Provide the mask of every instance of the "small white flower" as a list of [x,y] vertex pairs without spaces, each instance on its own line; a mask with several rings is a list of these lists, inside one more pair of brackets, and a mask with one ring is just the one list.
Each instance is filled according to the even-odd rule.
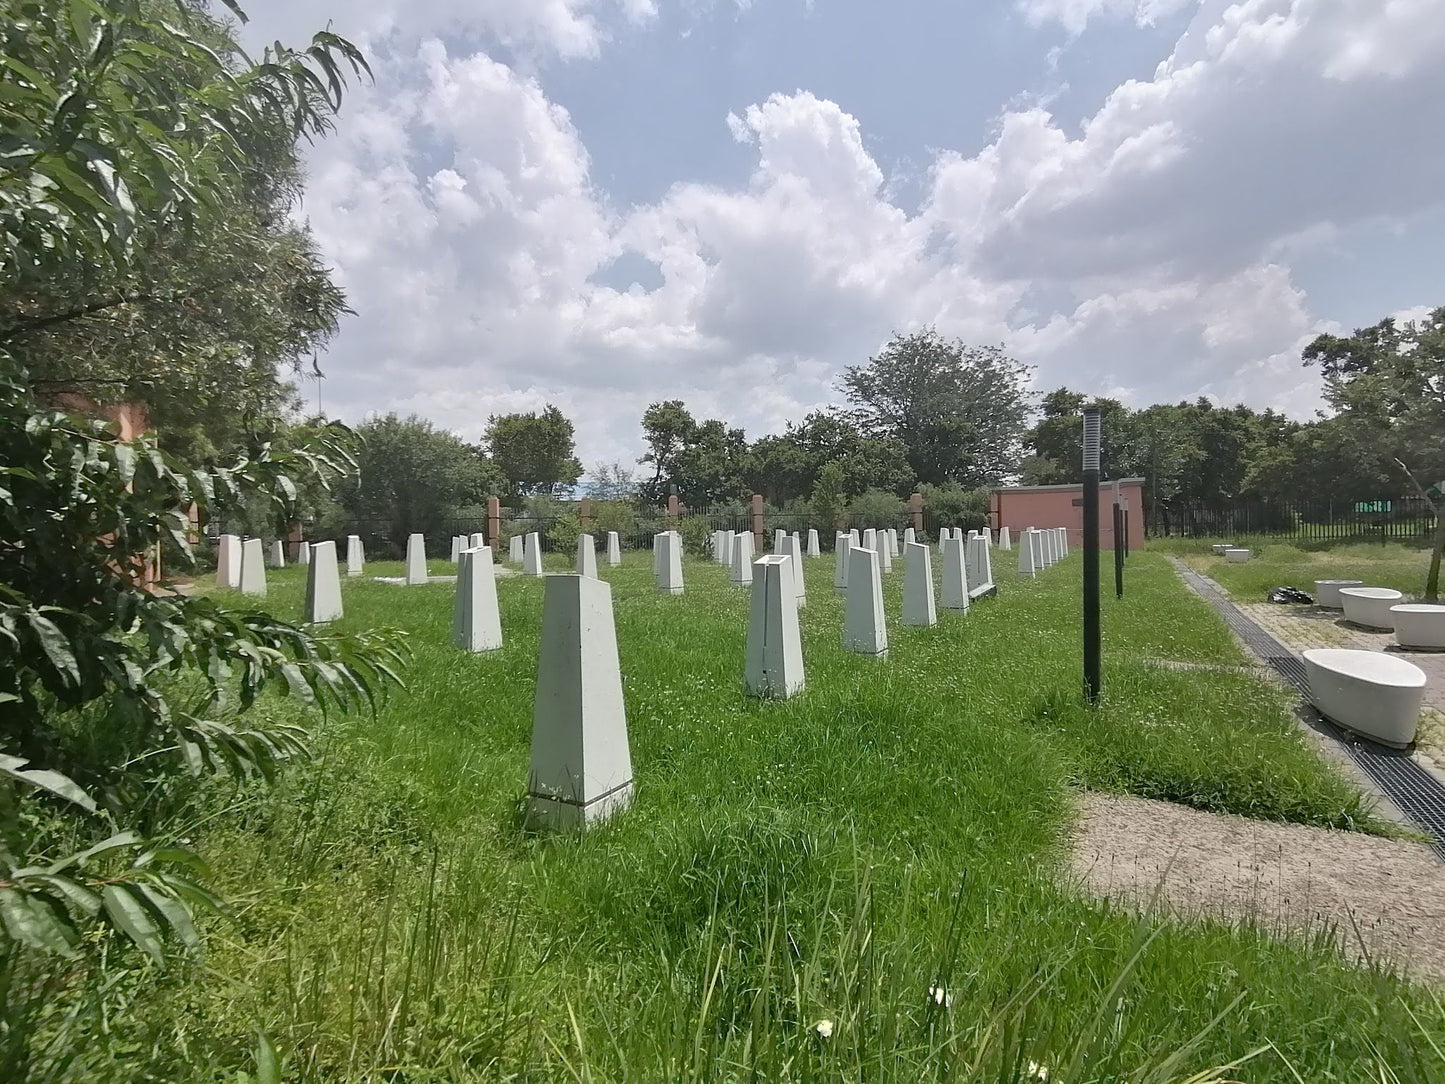
[[1047,1067],[1029,1060],[1027,1071],[1030,1079],[1042,1082],[1047,1082],[1049,1078],[1049,1071]]
[[829,1038],[833,1035],[834,1027],[833,1021],[826,1019],[822,1019],[817,1022],[815,1026],[815,1030],[819,1036],[825,1039]]
[[943,985],[935,985],[930,987],[929,991],[929,995],[935,1003],[946,1008],[951,1008],[953,1001],[953,997]]

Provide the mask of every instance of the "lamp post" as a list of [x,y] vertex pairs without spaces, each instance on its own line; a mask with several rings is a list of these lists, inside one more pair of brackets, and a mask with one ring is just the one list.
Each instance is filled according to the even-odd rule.
[[1090,705],[1097,701],[1101,686],[1100,568],[1099,559],[1099,500],[1101,425],[1099,407],[1091,406],[1083,409],[1083,645],[1085,696]]

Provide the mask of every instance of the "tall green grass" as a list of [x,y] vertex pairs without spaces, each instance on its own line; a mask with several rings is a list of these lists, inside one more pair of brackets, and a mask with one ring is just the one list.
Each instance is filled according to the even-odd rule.
[[[580,838],[528,836],[521,826],[543,584],[517,578],[499,584],[506,647],[469,657],[449,648],[451,588],[346,583],[347,623],[409,628],[416,655],[407,686],[375,715],[317,721],[319,753],[273,793],[215,789],[176,826],[200,839],[238,909],[234,921],[213,924],[207,959],[161,975],[127,956],[69,986],[74,1012],[36,1010],[28,1023],[73,1059],[54,1079],[373,1081],[566,1080],[1033,1080],[1042,1065],[1052,1081],[1166,1081],[1215,1078],[1260,1081],[1428,1080],[1445,1072],[1431,1039],[1445,1030],[1442,1006],[1381,968],[1351,968],[1322,939],[1277,940],[1244,924],[1178,924],[1127,914],[1075,893],[1059,873],[1078,783],[1281,820],[1375,829],[1351,788],[1310,752],[1276,691],[1246,675],[1155,670],[1146,661],[1243,662],[1223,626],[1155,554],[1131,558],[1126,599],[1105,598],[1106,697],[1096,710],[1081,704],[1077,558],[1028,581],[1000,567],[1001,595],[927,630],[892,625],[886,662],[845,653],[830,558],[807,561],[809,596],[803,619],[808,689],[788,702],[757,702],[741,695],[747,596],[719,567],[689,562],[684,597],[653,592],[647,555],[631,554],[612,580],[637,788],[633,809]],[[271,608],[299,616],[300,571],[272,576]],[[896,620],[901,573],[885,591]]]

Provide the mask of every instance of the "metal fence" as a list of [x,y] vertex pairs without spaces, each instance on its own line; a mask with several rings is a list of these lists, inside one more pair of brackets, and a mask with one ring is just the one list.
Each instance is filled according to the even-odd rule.
[[1151,537],[1228,537],[1265,536],[1308,541],[1360,540],[1389,541],[1414,541],[1428,536],[1435,528],[1435,513],[1427,501],[1419,497],[1394,498],[1353,502],[1328,499],[1296,502],[1234,501],[1212,502],[1163,502],[1155,504],[1148,519],[1148,532]]

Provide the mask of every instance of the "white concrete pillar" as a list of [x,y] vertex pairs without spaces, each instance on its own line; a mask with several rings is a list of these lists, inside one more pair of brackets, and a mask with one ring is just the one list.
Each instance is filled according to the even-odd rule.
[[904,547],[904,567],[905,571],[902,620],[904,625],[917,626],[934,626],[937,620],[930,547],[909,540]]
[[343,613],[336,545],[334,541],[313,543],[307,573],[305,620],[309,623],[325,623],[340,619]]
[[750,532],[738,532],[733,535],[730,580],[734,584],[744,585],[752,583],[753,537]]
[[298,545],[298,552],[297,563],[300,565],[306,565],[310,563],[312,542],[302,541]]
[[1069,553],[1069,546],[1068,527],[1060,527],[1060,541],[1061,557],[1067,557]]
[[939,527],[938,549],[941,557],[946,552],[946,543],[952,538],[952,530],[947,527]]
[[773,555],[786,555],[787,551],[785,547],[787,542],[788,532],[782,529],[775,529],[773,540]]
[[241,542],[238,535],[230,534],[219,535],[217,543],[217,586],[221,588],[235,589],[239,588],[241,579]]
[[346,572],[348,576],[356,576],[362,574],[365,562],[364,547],[360,537],[356,535],[349,535],[347,540],[346,561]]
[[1032,530],[1031,544],[1034,550],[1034,563],[1036,570],[1041,572],[1047,568],[1044,532],[1040,530]]
[[424,536],[420,533],[411,533],[408,539],[406,554],[405,575],[407,585],[426,585],[428,581],[428,571]]
[[892,571],[893,561],[891,554],[892,545],[887,530],[879,530],[877,538],[877,550],[881,573],[888,573]]
[[498,649],[503,645],[492,553],[489,547],[466,548],[461,552],[456,585],[452,631],[453,646],[469,652],[484,652]]
[[508,559],[510,563],[521,564],[524,558],[524,547],[525,545],[523,536],[519,534],[513,534],[509,540],[509,544]]
[[1010,530],[1007,526],[999,528],[998,547],[1002,550],[1012,550],[1012,544]]
[[1034,529],[1026,528],[1020,534],[1018,553],[1018,572],[1022,575],[1033,577],[1037,575],[1038,569],[1036,561],[1036,547],[1034,539]]
[[454,535],[451,537],[450,560],[454,565],[460,565],[462,549],[466,548],[464,536]]
[[578,575],[589,576],[597,579],[596,549],[595,541],[592,535],[584,533],[578,536],[577,544],[575,569]]
[[970,604],[970,594],[966,563],[966,540],[951,535],[944,543],[944,549],[941,557],[942,567],[940,607],[945,610],[967,612]]
[[811,528],[808,530],[806,554],[810,557],[816,557],[821,556],[819,535],[817,530]]
[[803,568],[801,539],[799,532],[792,532],[789,537],[787,544],[787,555],[792,559],[791,576],[795,592],[796,606],[801,607],[806,606],[806,595],[805,578]]
[[[904,530],[902,539],[904,546],[911,543],[915,543],[917,539],[915,530],[911,525]],[[904,552],[906,558],[906,548]]]
[[847,532],[836,532],[835,543],[835,566],[834,585],[836,589],[842,590],[846,589],[848,581],[849,556],[852,545],[851,534]]
[[888,644],[881,586],[882,580],[880,564],[876,553],[865,548],[854,548],[849,551],[848,583],[845,607],[844,646],[847,650],[882,658],[887,656]]
[[620,537],[618,531],[609,531],[607,537],[607,564],[612,567],[617,567],[621,564],[620,547]]
[[861,536],[858,528],[854,528],[849,531],[851,548],[855,549],[861,547]]
[[751,696],[786,699],[804,688],[804,670],[796,600],[797,590],[793,575],[794,558],[790,555],[768,555],[755,562],[751,593],[749,623],[745,655],[745,689]]
[[243,594],[265,597],[267,591],[267,585],[264,559],[263,542],[259,537],[246,539],[241,545],[240,577],[239,588]]
[[728,530],[724,532],[723,545],[723,551],[720,560],[725,565],[731,566],[735,546],[736,532],[732,530]]
[[546,576],[528,787],[529,805],[526,820],[531,827],[555,830],[578,830],[628,806],[632,796],[633,779],[610,584],[597,579],[567,575]]
[[991,560],[991,553],[986,532],[981,532],[966,543],[965,564],[971,598],[979,598],[994,592],[995,586],[992,579]]
[[279,539],[272,542],[270,548],[269,559],[271,567],[276,568],[284,568],[286,564],[284,543]]
[[889,528],[887,532],[889,543],[889,554],[892,559],[899,559],[901,555],[899,536],[899,531],[895,528]]
[[530,532],[525,535],[523,542],[523,575],[541,577],[543,573],[542,553],[539,534],[535,532]]
[[472,548],[482,548],[488,545],[483,532],[476,532],[469,535],[461,536],[461,549]]
[[660,547],[656,575],[658,592],[665,594],[680,595],[684,593],[684,586],[682,562],[682,539],[678,532],[670,531],[656,536]]

